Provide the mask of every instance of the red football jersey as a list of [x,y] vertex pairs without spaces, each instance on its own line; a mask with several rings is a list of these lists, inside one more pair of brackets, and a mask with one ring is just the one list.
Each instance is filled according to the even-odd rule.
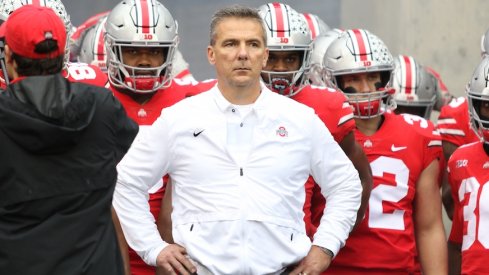
[[[191,95],[197,94],[211,88],[211,84],[205,83],[196,83],[188,85],[182,85],[182,81],[172,81],[171,85],[167,88],[157,91],[153,97],[143,104],[138,103],[126,94],[122,93],[113,87],[111,89],[116,98],[120,101],[129,117],[133,119],[140,127],[140,131],[144,131],[146,127],[151,126],[160,115],[163,108],[168,107]],[[149,200],[150,210],[156,221],[159,213],[163,196],[165,191],[163,182],[168,180],[166,175],[163,180],[158,183],[150,190]],[[144,275],[155,274],[155,268],[146,264],[132,249],[129,249],[129,255],[132,275]]]
[[454,203],[454,213],[451,233],[449,238],[452,242],[461,244],[462,265],[461,268],[462,274],[489,274],[489,162],[489,157],[484,150],[482,141],[464,145],[455,150],[448,162],[448,172]]
[[442,153],[440,143],[429,131],[429,125],[426,120],[420,117],[411,115],[397,115],[389,112],[384,114],[384,121],[380,128],[375,134],[368,136],[355,129],[356,140],[363,148],[371,165],[373,178],[373,187],[365,217],[355,231],[350,234],[345,246],[340,251],[325,274],[405,274],[416,270],[415,258],[416,252],[415,232],[413,221],[413,206],[417,180],[425,168]]
[[[314,86],[305,86],[300,92],[291,98],[314,109],[316,113],[329,130],[334,138],[339,144],[347,134],[354,130],[355,126],[352,110],[345,96],[339,91],[329,88]],[[325,205],[325,200],[320,191],[320,188],[310,176],[305,186],[306,190],[306,199],[304,207],[306,230],[308,236],[312,238],[319,224]]]
[[475,133],[470,126],[468,108],[468,103],[467,99],[463,97],[455,98],[447,105],[442,107],[437,123],[437,126],[443,140],[454,144],[458,146],[469,143],[474,142],[479,140]]
[[108,77],[100,68],[96,66],[83,63],[67,63],[67,68],[63,72],[63,76],[72,82],[80,82],[96,86],[105,87],[107,88],[109,86],[108,81]]
[[446,162],[441,145],[442,147],[442,139],[440,134],[438,130],[432,121],[413,115],[409,114],[400,114],[411,124],[419,123],[420,127],[415,127],[416,131],[417,130],[423,135],[430,137],[431,139],[429,146],[434,154],[435,154],[439,161],[439,172],[440,172],[439,176],[438,183],[441,187],[444,171],[446,168]]
[[[71,63],[67,63],[66,68],[62,72],[63,76],[71,82],[79,82],[101,87],[108,87],[108,78],[106,74],[102,72],[100,68],[96,66],[83,63],[73,63],[69,62]],[[0,88],[4,89],[6,88],[3,71],[0,69]]]

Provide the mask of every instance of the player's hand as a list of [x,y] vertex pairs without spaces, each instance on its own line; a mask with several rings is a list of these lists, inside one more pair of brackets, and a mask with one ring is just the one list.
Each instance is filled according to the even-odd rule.
[[317,246],[313,245],[310,250],[308,254],[292,272],[290,272],[290,275],[319,275],[328,268],[332,260],[332,257],[324,252]]
[[156,273],[158,275],[175,274],[188,275],[192,274],[196,272],[196,268],[190,261],[187,257],[185,248],[177,244],[170,244],[161,251],[157,257],[156,264],[157,262]]

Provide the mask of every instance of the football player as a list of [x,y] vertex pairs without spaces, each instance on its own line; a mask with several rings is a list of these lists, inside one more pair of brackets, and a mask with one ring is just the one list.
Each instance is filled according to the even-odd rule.
[[[362,205],[357,218],[358,222],[362,219],[371,187],[371,174],[367,159],[361,148],[354,140],[353,130],[355,126],[351,109],[341,92],[324,87],[313,87],[307,84],[307,73],[309,72],[312,43],[309,27],[301,15],[288,5],[276,2],[260,6],[259,13],[264,20],[269,52],[269,57],[267,63],[262,72],[262,78],[267,86],[271,90],[304,104],[314,109],[359,172],[363,187]],[[325,203],[324,199],[321,195],[319,186],[310,177],[306,185],[306,203],[304,207],[307,233],[312,238],[321,219]]]
[[[192,94],[209,89],[213,83],[200,85],[181,85],[172,78],[172,67],[178,41],[177,24],[168,10],[159,2],[155,0],[124,0],[115,6],[108,15],[105,26],[105,43],[107,58],[107,71],[111,89],[114,95],[119,99],[129,116],[140,125],[140,135],[144,133],[162,113],[162,109],[172,105]],[[145,263],[137,252],[143,250],[138,245],[139,238],[144,238],[144,233],[132,230],[131,226],[122,224],[126,240],[131,248],[129,254],[132,275],[147,274],[155,274],[155,268]],[[159,214],[167,176],[156,183],[148,195],[149,208],[156,222]],[[117,204],[113,201],[118,215],[124,215],[132,206]]]
[[392,99],[393,90],[391,84],[394,61],[390,52],[383,42],[376,36],[364,29],[351,29],[343,32],[340,37],[329,46],[324,58],[324,63],[329,81],[345,94],[354,110],[355,124],[355,137],[358,143],[362,145],[372,168],[374,183],[365,216],[360,225],[351,233],[346,245],[335,258],[325,274],[404,274],[417,271],[416,252],[418,252],[423,272],[427,274],[447,274],[447,258],[444,227],[442,222],[440,193],[438,183],[439,167],[438,158],[440,147],[439,142],[425,130],[427,126],[423,118],[411,115],[398,115],[389,111],[395,108],[395,103]]
[[489,75],[489,58],[485,57],[475,70],[467,88],[468,108],[471,124],[480,140],[472,143],[463,145],[454,151],[448,163],[448,176],[451,187],[454,204],[453,222],[448,244],[449,252],[450,274],[489,274],[489,268],[487,264],[489,257],[489,240],[488,235],[489,215],[489,92],[487,79]]

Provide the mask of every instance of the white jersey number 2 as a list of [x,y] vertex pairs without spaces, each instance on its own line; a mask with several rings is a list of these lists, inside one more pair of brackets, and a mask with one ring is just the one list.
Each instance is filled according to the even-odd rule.
[[368,226],[371,228],[379,228],[401,230],[405,230],[404,216],[405,210],[397,209],[390,213],[385,213],[382,203],[386,201],[396,203],[398,202],[407,196],[408,192],[409,170],[402,160],[388,157],[380,157],[370,163],[373,175],[377,177],[383,177],[385,173],[392,174],[395,178],[396,186],[384,184],[380,184],[371,191],[369,202],[369,215]]
[[[474,176],[463,180],[458,191],[459,202],[460,200],[462,202],[466,195],[468,195],[468,203],[463,208],[464,223],[467,222],[467,228],[466,233],[463,238],[462,250],[467,250],[472,246],[477,238],[484,248],[489,249],[489,188],[489,182],[483,185],[481,192],[480,190],[481,185]],[[476,212],[477,206],[478,208],[479,216],[477,217]],[[478,201],[477,198],[480,191],[480,196]]]

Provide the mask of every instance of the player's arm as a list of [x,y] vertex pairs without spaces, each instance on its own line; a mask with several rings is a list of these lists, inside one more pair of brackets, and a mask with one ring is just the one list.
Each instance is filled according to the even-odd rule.
[[366,156],[363,150],[359,144],[355,140],[353,131],[350,131],[343,139],[340,143],[340,146],[353,164],[357,171],[358,171],[362,186],[363,189],[362,192],[361,204],[357,214],[357,218],[355,224],[356,227],[362,220],[364,216],[368,203],[373,184],[372,177],[372,173],[370,165]]
[[[457,275],[461,273],[461,251],[464,232],[463,228],[465,223],[462,210],[464,206],[458,198],[459,181],[455,177],[452,173],[447,173],[447,183],[452,191],[451,196],[453,203],[453,217],[452,221],[450,234],[448,240],[447,246],[448,250],[449,268],[449,274]],[[456,157],[446,165],[451,168],[446,170],[454,171],[454,163],[456,163]]]
[[439,165],[438,160],[434,160],[425,168],[418,179],[414,204],[414,221],[416,241],[423,274],[447,274],[448,270],[446,240],[441,211],[442,203],[437,180],[439,173]]
[[174,241],[172,235],[172,222],[171,218],[172,208],[172,188],[171,179],[169,179],[166,185],[164,196],[163,196],[158,218],[157,221],[157,227],[163,240],[168,243],[172,244]]
[[124,274],[127,275],[131,275],[129,256],[128,249],[128,245],[125,239],[119,220],[115,211],[113,207],[111,207],[112,218],[114,225],[117,238],[121,255],[123,261],[124,269]]
[[449,275],[457,275],[461,274],[461,244],[457,244],[453,242],[449,241],[448,240],[447,248],[448,246],[448,251]]
[[[448,177],[446,169],[443,173],[442,188],[442,201],[448,217],[449,217],[451,221],[453,218],[453,201],[452,197],[450,184],[448,182]],[[446,141],[442,141],[443,153],[445,157],[446,160],[448,161],[450,157],[453,153],[458,147],[458,146],[450,142]]]

